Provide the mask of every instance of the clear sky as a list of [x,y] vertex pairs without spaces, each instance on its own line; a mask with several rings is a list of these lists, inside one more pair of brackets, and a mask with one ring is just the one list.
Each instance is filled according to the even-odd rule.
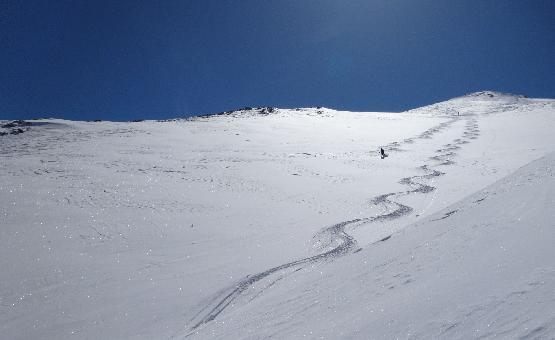
[[475,91],[488,89],[523,94],[533,97],[555,97],[555,1],[511,0],[422,0],[184,0],[180,1],[98,0],[68,1],[0,0],[0,119],[59,117],[82,120],[103,119],[115,120],[154,119],[218,112],[248,106],[304,107],[319,106],[362,111],[401,111]]

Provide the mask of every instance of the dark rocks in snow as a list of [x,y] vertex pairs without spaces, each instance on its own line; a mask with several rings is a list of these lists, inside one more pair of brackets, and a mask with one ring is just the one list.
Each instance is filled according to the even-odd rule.
[[259,114],[262,114],[267,115],[275,112],[275,108],[271,107],[264,107],[259,109]]
[[12,129],[10,133],[10,134],[15,135],[25,132],[26,131],[20,128],[16,128],[18,129]]
[[268,115],[276,112],[278,110],[273,107],[257,107],[255,108],[247,106],[236,110],[227,111],[210,114],[200,115],[193,118],[208,118],[214,116],[229,116],[236,117],[244,115],[247,111],[253,114]]
[[506,93],[494,91],[478,91],[480,92],[475,92],[465,95],[465,97],[471,97],[492,98],[501,98],[505,97],[522,98],[528,98],[525,96],[521,95],[517,95],[509,93]]
[[21,120],[15,120],[13,121],[5,124],[0,127],[5,128],[10,128],[26,126],[30,126],[32,123]]
[[26,121],[20,120],[15,120],[8,123],[6,123],[0,126],[0,127],[6,129],[10,129],[7,131],[0,131],[0,136],[4,136],[9,134],[11,135],[15,135],[23,133],[28,130],[29,130],[29,126],[33,124],[31,123]]

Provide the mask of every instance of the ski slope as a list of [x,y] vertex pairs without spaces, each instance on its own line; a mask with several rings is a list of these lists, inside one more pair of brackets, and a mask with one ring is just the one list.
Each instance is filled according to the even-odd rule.
[[[189,119],[134,122],[80,122],[52,119],[1,123],[0,138],[0,339],[64,339],[123,338],[127,339],[204,338],[254,339],[265,338],[462,338],[494,337],[553,338],[555,334],[555,278],[553,168],[555,157],[555,100],[536,99],[485,91],[401,113],[349,112],[320,108],[290,109],[254,108]],[[390,156],[380,160],[379,148],[383,147]]]

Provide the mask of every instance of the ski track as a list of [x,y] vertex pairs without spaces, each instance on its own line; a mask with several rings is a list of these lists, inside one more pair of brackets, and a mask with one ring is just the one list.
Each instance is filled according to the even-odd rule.
[[[410,189],[406,190],[379,195],[371,199],[371,204],[383,207],[385,212],[372,217],[358,218],[341,222],[321,229],[313,238],[327,240],[326,245],[334,248],[313,256],[303,258],[274,267],[253,275],[248,275],[230,287],[219,292],[190,320],[187,337],[193,335],[197,328],[214,320],[225,310],[229,307],[250,288],[256,289],[255,285],[265,278],[278,273],[283,274],[270,281],[255,294],[250,300],[259,296],[265,290],[286,276],[298,271],[309,265],[321,261],[331,260],[349,253],[358,252],[361,248],[356,249],[357,241],[345,231],[347,227],[353,229],[361,225],[379,221],[393,220],[409,214],[413,211],[412,207],[400,203],[395,200],[400,197],[418,193],[428,193],[434,191],[435,187],[426,183],[425,181],[446,174],[430,167],[447,166],[455,163],[451,158],[457,155],[457,150],[479,136],[479,130],[477,120],[474,116],[459,116],[439,124],[425,131],[418,136],[391,143],[385,146],[388,151],[399,152],[406,152],[401,148],[403,144],[411,144],[420,139],[431,139],[437,133],[447,128],[461,119],[466,119],[465,130],[460,138],[454,139],[451,143],[445,144],[442,148],[435,150],[435,155],[428,159],[437,164],[424,164],[418,167],[424,174],[401,178],[398,183],[405,185]],[[376,242],[382,242],[388,240],[393,235],[389,235]]]

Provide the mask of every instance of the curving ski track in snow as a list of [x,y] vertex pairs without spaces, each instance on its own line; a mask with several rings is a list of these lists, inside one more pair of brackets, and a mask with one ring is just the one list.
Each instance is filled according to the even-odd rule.
[[[435,166],[444,166],[454,164],[452,158],[456,155],[456,151],[463,145],[478,137],[479,131],[476,118],[468,117],[457,117],[433,127],[415,137],[406,139],[400,142],[394,142],[387,145],[387,150],[401,152],[403,144],[411,144],[418,139],[431,139],[433,135],[443,130],[460,119],[466,119],[466,125],[462,137],[454,140],[436,151],[436,154],[429,159],[438,163],[434,165],[425,164],[418,167],[424,174],[402,178],[399,183],[407,186],[409,190],[383,194],[372,198],[371,204],[384,207],[385,212],[375,216],[344,221],[324,228],[313,237],[320,240],[325,239],[327,247],[333,247],[332,249],[313,256],[300,259],[277,266],[256,274],[246,276],[234,285],[220,292],[190,320],[189,332],[186,336],[192,335],[198,327],[214,320],[227,308],[232,305],[242,294],[265,278],[278,273],[282,274],[260,290],[251,300],[258,296],[266,289],[285,276],[300,270],[308,264],[335,258],[354,251],[357,243],[355,239],[345,231],[347,227],[354,228],[358,225],[366,224],[378,221],[392,220],[410,214],[414,209],[395,200],[400,197],[416,193],[428,193],[433,191],[437,188],[424,181],[446,174],[430,167]],[[390,235],[379,241],[384,241],[392,237]]]

